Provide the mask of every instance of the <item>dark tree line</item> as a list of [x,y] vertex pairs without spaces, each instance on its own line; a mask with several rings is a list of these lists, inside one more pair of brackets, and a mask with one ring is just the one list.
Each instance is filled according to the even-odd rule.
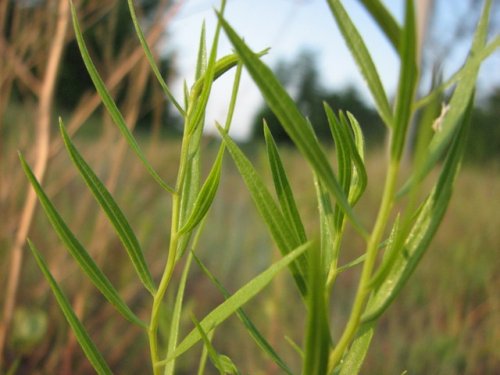
[[467,160],[478,161],[496,160],[500,162],[500,87],[498,87],[487,96],[479,100],[475,108],[473,113],[471,130],[469,134],[468,145],[466,156]]
[[[325,143],[332,143],[332,138],[323,107],[323,102],[327,103],[336,111],[349,111],[355,116],[362,128],[368,148],[379,145],[383,142],[385,135],[385,129],[376,111],[366,103],[353,86],[340,91],[328,90],[321,85],[320,75],[315,64],[314,54],[307,52],[302,52],[293,62],[280,62],[275,70],[277,76],[293,97],[302,113],[309,119],[320,140]],[[490,94],[478,98],[473,114],[471,131],[468,142],[467,161],[481,161],[494,159],[500,157],[500,88],[496,88]],[[263,119],[267,123],[276,141],[285,144],[292,142],[271,110],[264,104],[257,113],[253,122],[252,139],[257,140],[263,139]]]
[[[284,86],[288,89],[301,111],[310,121],[319,139],[323,142],[332,142],[332,137],[324,110],[324,102],[328,103],[335,112],[341,110],[351,112],[356,118],[360,124],[366,137],[369,147],[379,143],[384,139],[384,127],[375,110],[367,105],[353,86],[341,91],[328,90],[321,85],[320,76],[315,63],[315,57],[311,52],[305,51],[300,54],[296,60],[289,63],[279,63],[275,72]],[[255,118],[253,126],[253,139],[263,138],[262,123],[264,118],[277,142],[290,143],[290,139],[281,126],[276,117],[265,104],[258,112]]]
[[[324,101],[336,111],[349,111],[357,118],[363,130],[368,147],[376,146],[383,142],[386,130],[373,107],[369,106],[353,86],[340,90],[332,90],[324,87],[321,82],[321,77],[315,62],[314,54],[305,50],[296,59],[279,63],[275,70],[278,77],[291,94],[303,114],[308,118],[322,142],[331,143],[332,139],[323,106]],[[120,54],[127,53],[137,42],[126,2],[117,2],[112,12],[104,12],[102,16],[89,14],[88,19],[95,17],[95,22],[91,22],[85,30],[85,38],[95,64],[103,75],[109,74],[108,70],[115,65],[113,61],[119,61]],[[469,159],[486,160],[500,155],[500,88],[479,101],[473,113],[473,130],[470,136],[468,152]],[[56,102],[60,108],[70,110],[76,106],[84,93],[88,93],[93,87],[80,55],[76,42],[72,39],[66,47],[56,90]],[[254,118],[252,129],[252,139],[263,139],[262,123],[264,118],[277,142],[291,143],[289,138],[270,109],[264,103]],[[141,100],[143,110],[138,122],[138,128],[147,130],[152,122],[150,109],[153,99],[156,80],[150,79]],[[146,24],[153,17],[160,0],[146,0],[141,2],[141,17]],[[175,111],[166,102],[163,114],[164,128],[175,129],[180,120],[173,115]],[[159,61],[160,68],[165,78],[175,75],[175,69],[172,57],[164,56]],[[118,103],[127,91],[127,81],[114,92]]]
[[[176,129],[179,121],[174,115],[175,111],[165,103],[161,90],[151,71],[147,76],[145,86],[139,72],[141,63],[131,58],[140,46],[129,11],[127,1],[101,0],[74,1],[77,10],[79,22],[90,54],[94,64],[105,82],[112,77],[122,77],[114,80],[113,86],[108,88],[120,107],[130,106],[131,93],[135,92],[134,107],[139,100],[139,114],[133,121],[137,128],[144,130],[163,128],[167,130]],[[0,72],[0,124],[4,120],[3,113],[10,104],[22,106],[26,101],[38,100],[39,86],[45,73],[48,57],[48,47],[51,43],[57,19],[57,1],[6,1],[0,12],[0,58],[6,61]],[[96,91],[84,65],[70,22],[66,32],[62,56],[57,68],[55,83],[53,113],[79,114],[78,119],[94,116],[95,108],[90,99]],[[175,10],[174,0],[135,0],[135,9],[146,36],[155,35],[150,39],[154,45],[165,31],[165,24],[161,19],[171,8]],[[153,49],[153,53],[158,53],[157,63],[163,76],[167,81],[175,75],[173,57],[162,55]]]
[[[137,46],[138,42],[126,0],[115,3],[112,10],[101,15],[87,15],[88,18],[96,18],[84,32],[85,41],[90,52],[94,63],[104,78],[111,73],[110,69],[117,69],[120,59],[123,55],[131,52],[133,48]],[[56,100],[59,107],[68,110],[74,109],[84,94],[94,90],[92,82],[88,74],[80,54],[76,40],[73,40],[66,46],[56,92]],[[136,126],[140,129],[146,130],[150,128],[152,121],[151,107],[154,100],[156,81],[151,74],[142,96],[141,113]],[[145,0],[140,2],[140,8],[135,9],[146,26],[154,16],[160,4],[160,0]],[[168,81],[169,77],[173,75],[173,60],[171,56],[160,56],[157,63],[164,78]],[[168,123],[170,129],[177,120],[172,115],[172,109],[165,104],[163,112],[163,123]],[[127,80],[115,92],[115,98],[119,105],[129,89]]]

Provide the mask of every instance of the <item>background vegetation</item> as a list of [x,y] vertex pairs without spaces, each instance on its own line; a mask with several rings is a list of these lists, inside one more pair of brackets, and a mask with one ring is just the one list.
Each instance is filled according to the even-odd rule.
[[[497,344],[500,333],[500,299],[496,287],[500,281],[498,252],[500,220],[495,208],[500,204],[497,192],[500,187],[499,164],[491,162],[483,165],[466,165],[457,182],[455,197],[441,228],[422,264],[399,299],[382,320],[362,373],[373,374],[401,374],[406,368],[413,374],[495,374],[500,367]],[[259,224],[258,215],[235,168],[226,160],[219,193],[209,219],[217,230],[205,231],[199,253],[204,261],[228,289],[233,291],[280,256],[277,252],[270,252],[271,242],[264,226]],[[69,329],[45,284],[40,282],[40,274],[33,259],[27,257],[23,269],[23,286],[19,294],[16,314],[27,310],[28,316],[21,319],[9,340],[5,359],[10,363],[21,355],[20,373],[64,373],[63,369],[71,368],[74,375],[91,373],[90,366],[78,347],[71,343]],[[83,293],[88,302],[84,314],[87,327],[116,373],[133,374],[143,372],[148,359],[140,332],[123,320],[88,283],[72,260],[60,255],[65,252],[40,211],[35,218],[36,225],[29,236],[47,251],[51,266],[75,303]],[[82,242],[95,251],[106,243],[107,250],[102,254],[104,269],[123,293],[127,302],[141,315],[146,313],[143,306],[144,296],[133,279],[127,260],[111,228],[102,224],[85,186],[74,179],[67,157],[59,157],[51,166],[46,183],[49,192],[74,230],[78,230]],[[158,260],[164,261],[165,255],[161,250],[169,223],[163,220],[169,204],[158,187],[152,186],[134,156],[129,154],[123,160],[129,168],[119,174],[116,193],[117,201],[124,205],[151,264]],[[299,298],[288,274],[282,274],[246,311],[285,358],[295,358],[295,354],[284,338],[285,333],[300,343],[303,324]],[[215,344],[222,353],[229,354],[245,374],[281,374],[248,338],[238,319],[232,318],[215,335]],[[305,168],[304,161],[289,149],[285,160],[306,227],[315,227],[315,192],[308,176],[300,172]],[[197,316],[202,316],[223,300],[221,295],[197,268],[193,268],[185,302]],[[144,145],[153,164],[171,172],[176,163],[178,144],[169,140],[155,141],[144,139]],[[118,149],[93,140],[78,143],[86,158],[105,175],[113,168],[110,161],[103,163],[99,155],[113,155]],[[336,298],[349,301],[355,291],[356,272],[342,274],[335,292]],[[384,152],[374,149],[369,158],[370,181],[376,185],[383,177],[382,162]],[[361,203],[365,215],[373,217],[378,191],[370,191]],[[346,258],[354,258],[362,252],[362,244],[354,235],[345,239],[350,245]],[[19,212],[25,192],[25,188],[17,191],[7,213]],[[179,374],[193,374],[192,362],[181,357]],[[335,321],[341,324],[348,316],[347,304],[335,310]],[[41,338],[37,335],[37,318],[47,325]],[[254,152],[254,161],[265,163],[263,149]],[[12,174],[20,186],[24,186],[22,174]],[[191,324],[188,316],[182,325],[186,328]],[[8,228],[3,227],[4,246]],[[283,310],[284,305],[298,307]],[[157,276],[161,270],[157,267],[154,272]],[[174,283],[181,276],[176,273]],[[99,240],[94,239],[98,230]]]
[[[499,206],[500,171],[499,90],[481,99],[475,110],[466,166],[457,183],[456,193],[444,223],[427,256],[400,298],[383,319],[364,368],[370,374],[402,373],[405,368],[416,374],[493,374],[500,371],[500,358],[496,344],[500,335],[500,298],[495,288],[499,283],[500,261],[498,257],[500,217],[494,208]],[[0,136],[0,284],[2,319],[4,324],[9,281],[18,231],[22,225],[28,188],[17,159],[17,149],[35,153],[45,105],[42,88],[48,77],[47,51],[56,32],[56,18],[44,6],[22,9],[4,1],[0,21],[5,19],[0,51],[10,64],[1,65]],[[169,202],[144,174],[143,169],[119,139],[107,116],[96,114],[91,92],[72,99],[63,85],[87,84],[84,79],[68,81],[65,77],[75,77],[70,37],[65,36],[66,53],[61,56],[60,78],[49,114],[51,131],[55,128],[54,113],[69,113],[72,132],[76,132],[85,120],[90,118],[78,139],[79,147],[122,204],[145,249],[149,264],[163,264],[166,255],[160,251],[169,227],[162,213],[169,210]],[[2,358],[0,372],[15,365],[20,373],[62,373],[87,374],[91,370],[65,323],[33,260],[29,257],[22,260],[21,279],[5,345],[0,352]],[[219,230],[207,231],[201,241],[202,260],[211,268],[229,289],[235,290],[279,255],[269,251],[272,245],[264,227],[259,227],[255,210],[232,163],[224,163],[222,183],[210,219]],[[147,344],[140,339],[140,332],[128,326],[87,283],[72,261],[63,256],[61,245],[38,210],[33,214],[30,238],[49,252],[47,256],[73,303],[116,373],[142,373],[147,359],[139,355]],[[43,183],[73,229],[78,229],[82,242],[88,245],[125,296],[126,301],[140,314],[145,295],[131,281],[131,271],[112,231],[94,206],[84,186],[74,178],[75,172],[66,156],[59,155],[60,141],[48,140],[47,158],[51,160]],[[175,128],[175,121],[159,103],[145,65],[138,59],[116,83],[115,94],[133,124],[153,124],[151,132],[141,134],[141,141],[153,165],[165,175],[174,175],[180,145],[173,139],[160,136],[160,127]],[[325,123],[315,111],[322,99],[353,111],[362,124],[376,122],[373,111],[355,91],[333,92],[319,84],[313,56],[303,53],[297,61],[277,66],[283,81],[294,92],[302,110],[317,124]],[[247,311],[262,331],[290,358],[293,350],[284,339],[285,332],[299,342],[304,324],[301,311],[282,310],[282,306],[299,298],[285,274],[281,275]],[[118,30],[119,8],[90,2],[86,19],[90,28],[100,18],[109,29],[95,29],[95,35],[119,35],[124,38],[119,44],[96,36],[94,56],[111,83],[116,73],[111,66],[125,66],[136,49],[125,36],[128,31]],[[215,340],[220,351],[230,355],[246,374],[280,373],[248,340],[241,338],[247,335],[235,318],[218,331]],[[305,165],[292,149],[286,149],[284,157],[306,226],[315,228],[315,195],[310,176],[304,176]],[[197,268],[188,286],[188,303],[199,317],[209,311],[223,299]],[[382,132],[374,131],[370,138],[369,170],[372,187],[382,183]],[[246,146],[256,164],[264,163],[263,147],[258,141],[263,115],[273,130],[273,118],[264,107],[255,120],[255,142]],[[334,292],[341,299],[350,300],[355,290],[356,272],[343,274]],[[374,189],[364,197],[360,211],[369,217],[375,215],[375,204],[380,192]],[[46,34],[46,39],[33,41],[19,34],[30,24],[40,25],[40,35]],[[362,253],[362,246],[354,236],[345,240],[349,244],[348,261]],[[341,306],[335,310],[335,321],[344,322],[349,310]],[[194,371],[187,360],[179,366],[179,373],[190,374]],[[203,139],[203,147],[215,154],[214,139]],[[167,1],[158,5],[175,11]],[[117,46],[118,50],[106,48],[106,42]],[[13,56],[24,62],[18,66]],[[151,20],[152,31],[158,21]],[[232,229],[228,238],[226,228]]]

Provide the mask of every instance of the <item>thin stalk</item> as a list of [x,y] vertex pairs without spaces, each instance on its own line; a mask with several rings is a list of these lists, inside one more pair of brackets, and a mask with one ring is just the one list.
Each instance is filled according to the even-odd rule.
[[178,175],[175,192],[172,196],[172,210],[171,233],[167,260],[157,292],[154,296],[150,322],[148,329],[148,336],[150,348],[150,352],[154,375],[160,375],[160,367],[156,365],[160,360],[158,350],[158,342],[157,333],[159,324],[160,308],[168,287],[175,267],[179,237],[178,235],[182,194],[182,188],[186,172],[186,166],[189,156],[189,148],[191,136],[187,131],[188,118],[186,118],[181,150],[181,158],[179,166]]
[[331,373],[340,361],[345,351],[357,332],[366,301],[371,289],[370,282],[377,256],[378,245],[382,238],[386,227],[393,204],[395,195],[396,185],[399,168],[399,161],[391,159],[386,177],[382,200],[374,227],[367,244],[366,257],[364,263],[360,280],[349,319],[342,335],[338,343],[329,355],[328,373]]
[[[43,178],[46,171],[49,154],[50,142],[50,123],[57,77],[64,48],[64,40],[69,22],[69,5],[67,1],[61,0],[58,5],[58,12],[56,28],[53,36],[43,80],[40,89],[38,108],[38,118],[36,126],[36,155],[37,159],[34,172],[40,182]],[[0,322],[0,367],[3,366],[4,351],[8,332],[14,311],[23,261],[23,247],[32,223],[37,202],[34,190],[30,189],[27,194],[18,228],[11,253],[10,270],[7,282],[2,318]]]
[[[338,262],[342,237],[342,236],[337,233],[334,241],[333,248],[333,252],[334,256],[328,272],[326,286],[326,290],[330,293],[336,280],[338,274],[337,269],[338,271]],[[343,233],[343,228],[345,224],[344,220],[340,233]]]
[[157,333],[159,322],[159,314],[162,301],[168,288],[175,264],[176,253],[178,240],[177,232],[179,208],[180,208],[180,197],[179,193],[174,193],[173,198],[172,231],[167,261],[158,290],[154,297],[150,323],[148,329],[148,333],[153,371],[154,375],[160,374],[160,370],[156,365],[159,361],[158,345],[157,338]]

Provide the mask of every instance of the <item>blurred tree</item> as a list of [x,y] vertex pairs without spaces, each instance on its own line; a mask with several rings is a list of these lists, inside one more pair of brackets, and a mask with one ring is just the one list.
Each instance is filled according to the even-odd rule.
[[[277,77],[287,89],[297,104],[299,109],[310,121],[319,139],[324,142],[331,142],[332,138],[322,103],[327,102],[335,111],[341,110],[351,112],[358,120],[365,134],[369,147],[378,143],[384,138],[384,128],[375,110],[366,105],[355,88],[349,87],[340,91],[329,91],[321,85],[314,54],[309,51],[302,51],[295,60],[289,63],[285,62],[279,62],[276,71]],[[290,139],[275,116],[266,104],[257,113],[252,127],[253,131],[252,135],[253,139],[263,138],[262,126],[264,118],[277,142],[291,143]]]
[[466,156],[466,160],[483,162],[489,160],[495,160],[499,161],[500,153],[500,87],[498,87],[485,98],[480,100],[473,113],[472,122],[472,128],[469,136]]
[[[137,44],[137,39],[126,1],[119,1],[106,13],[102,15],[87,14],[89,19],[100,18],[92,21],[85,32],[86,42],[92,56],[93,61],[103,76],[109,76],[124,56],[129,55]],[[72,39],[66,47],[57,87],[56,101],[59,106],[65,109],[72,110],[78,104],[84,94],[93,89],[93,85],[82,60],[76,41]],[[163,95],[154,87],[158,84],[151,74],[141,96],[141,112],[138,117],[137,128],[144,130],[151,130],[155,117],[164,125],[169,123],[169,129],[177,129],[172,124],[179,121],[169,106],[163,101],[156,100],[155,95]],[[162,4],[161,0],[145,0],[137,2],[140,6],[137,10],[142,25],[147,29],[153,22],[156,13]],[[163,76],[167,80],[174,74],[173,67],[173,56],[158,54],[157,63]],[[117,89],[115,95],[118,104],[122,103],[130,87],[131,83],[127,82]],[[158,104],[164,107],[159,115],[153,114],[154,104]]]
[[[137,40],[126,1],[114,2],[114,6],[107,12],[101,14],[97,9],[85,15],[81,22],[87,21],[88,25],[85,31],[85,39],[95,65],[103,75],[109,75],[111,70],[116,67],[115,63],[122,55],[130,53]],[[57,91],[57,103],[69,110],[75,106],[83,93],[93,86],[82,60],[76,41],[71,39],[66,46],[61,68]],[[148,6],[137,10],[143,24],[147,24],[151,15],[160,4],[159,0],[140,1],[141,6]],[[171,58],[167,56],[159,56],[159,63],[164,73],[168,75]]]
[[[23,102],[33,94],[36,96],[39,84],[37,79],[44,66],[47,56],[46,48],[54,28],[54,6],[56,0],[48,1],[5,1],[0,7],[1,32],[0,39],[0,57],[4,56],[9,59],[7,66],[0,70],[0,89],[2,96],[0,103],[0,114],[10,101]],[[104,80],[113,81],[108,87],[120,106],[123,102],[131,85],[130,78],[131,69],[133,74],[138,61],[144,57],[133,57],[137,53],[138,43],[126,1],[102,0],[75,1],[86,43],[94,63]],[[66,34],[62,58],[57,75],[54,101],[56,106],[62,110],[73,113],[80,122],[84,117],[83,112],[92,113],[95,109],[95,100],[88,100],[95,91],[83,62],[73,32]],[[150,44],[157,55],[157,62],[163,75],[167,79],[174,74],[173,67],[173,55],[161,55],[153,46],[165,33],[165,23],[171,10],[179,8],[181,1],[174,6],[172,0],[135,0],[136,10],[142,26],[146,34],[150,34]],[[154,88],[157,84],[151,72],[142,95],[138,120],[141,127],[151,126],[153,119],[161,119],[163,123],[176,121],[168,106],[155,99],[156,94],[162,96],[161,91]],[[153,109],[162,111],[160,116],[150,113]],[[153,107],[152,102],[164,108]]]

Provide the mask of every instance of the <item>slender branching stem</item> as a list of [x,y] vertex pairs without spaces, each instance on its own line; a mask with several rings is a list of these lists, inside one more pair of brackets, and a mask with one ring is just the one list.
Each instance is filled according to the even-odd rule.
[[153,367],[153,373],[156,375],[159,373],[159,369],[156,365],[159,361],[158,345],[157,338],[157,333],[159,322],[160,311],[161,303],[165,295],[173,273],[175,265],[176,253],[178,241],[177,230],[177,220],[180,204],[179,194],[178,192],[173,195],[172,230],[168,256],[164,272],[163,273],[158,290],[154,297],[150,323],[148,330],[151,356]]
[[327,277],[326,284],[326,289],[330,294],[337,277],[338,261],[340,252],[340,248],[342,237],[337,233],[334,239],[333,248],[333,254],[334,254],[332,262],[330,265]]
[[158,330],[161,304],[167,291],[176,263],[177,252],[179,236],[178,235],[182,194],[182,187],[184,182],[189,156],[189,148],[191,137],[185,130],[182,142],[181,151],[181,157],[176,185],[176,190],[172,197],[172,210],[171,231],[168,255],[164,271],[157,291],[154,296],[150,322],[148,329],[148,336],[150,348],[150,352],[154,375],[160,374],[161,367],[155,365],[160,361],[158,346]]
[[358,288],[355,296],[351,313],[343,333],[340,338],[338,343],[331,352],[329,358],[328,373],[331,373],[341,360],[345,351],[351,342],[358,329],[366,301],[371,289],[370,285],[370,281],[376,261],[378,245],[382,239],[390,214],[393,204],[399,167],[399,162],[396,160],[391,160],[387,174],[381,203],[374,227],[367,244],[366,255]]

